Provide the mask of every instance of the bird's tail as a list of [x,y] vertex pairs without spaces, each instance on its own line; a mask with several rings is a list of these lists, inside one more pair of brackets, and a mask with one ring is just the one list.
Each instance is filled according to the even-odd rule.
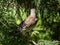
[[19,35],[21,32],[24,26],[25,26],[24,21],[22,21],[17,29],[10,32],[8,32],[12,35]]

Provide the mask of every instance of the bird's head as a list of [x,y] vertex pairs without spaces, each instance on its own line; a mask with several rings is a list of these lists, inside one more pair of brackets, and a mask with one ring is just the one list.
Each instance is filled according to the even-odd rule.
[[30,15],[35,16],[36,15],[36,11],[33,7],[33,9],[31,9]]

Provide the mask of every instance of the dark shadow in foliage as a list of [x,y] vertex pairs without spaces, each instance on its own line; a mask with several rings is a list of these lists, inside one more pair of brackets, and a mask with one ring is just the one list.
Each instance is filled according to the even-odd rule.
[[59,40],[60,42],[60,22],[54,22],[52,26],[52,29],[51,29],[54,33],[52,36],[53,39],[55,40]]
[[[47,1],[47,0],[41,0],[41,7],[40,7],[41,18],[42,18],[42,25],[46,27],[46,29],[49,29],[50,28],[51,30],[50,31],[52,31],[54,34],[51,35],[51,38],[55,40],[60,40],[60,22],[55,22],[53,21],[54,18],[55,17],[57,16],[57,12],[59,12],[59,16],[60,16],[60,8],[59,9],[57,5],[59,5],[58,0],[53,0],[51,1],[49,0]],[[46,13],[47,17],[44,16],[44,10],[47,9],[48,12]],[[48,18],[49,20],[52,19],[51,21],[47,21]],[[49,17],[52,16],[52,18]],[[50,19],[49,18],[50,18]]]
[[[1,41],[2,45],[29,45],[29,41],[27,37],[26,39],[26,35],[25,37],[19,30],[18,35],[17,32],[13,33],[11,33],[8,31],[4,31],[3,34],[5,35],[4,40]],[[15,28],[14,32],[16,30]]]
[[28,9],[35,8],[36,6],[34,0],[16,0],[18,4],[22,7],[23,7],[27,10]]

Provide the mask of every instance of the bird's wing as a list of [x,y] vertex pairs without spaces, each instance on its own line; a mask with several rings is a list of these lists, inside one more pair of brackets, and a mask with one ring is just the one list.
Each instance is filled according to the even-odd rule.
[[32,24],[36,23],[35,22],[35,18],[37,17],[33,16],[30,16],[26,18],[25,23],[27,26],[28,27]]

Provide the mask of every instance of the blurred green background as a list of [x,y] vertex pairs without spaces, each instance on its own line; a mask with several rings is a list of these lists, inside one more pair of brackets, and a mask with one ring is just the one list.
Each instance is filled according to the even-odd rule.
[[[30,40],[34,40],[38,45],[60,45],[60,0],[0,0],[0,45],[33,45],[30,41],[29,43],[29,39],[26,39],[29,38],[30,38]],[[34,7],[36,8],[36,13],[38,20],[38,21],[32,30],[34,31],[28,32],[31,34],[26,38],[25,36],[21,34],[18,34],[20,35],[13,37],[15,36],[11,36],[13,35],[8,33],[11,32],[13,29],[13,31],[16,30],[20,23],[25,19],[26,19],[27,15],[28,17],[30,13],[30,9]]]

